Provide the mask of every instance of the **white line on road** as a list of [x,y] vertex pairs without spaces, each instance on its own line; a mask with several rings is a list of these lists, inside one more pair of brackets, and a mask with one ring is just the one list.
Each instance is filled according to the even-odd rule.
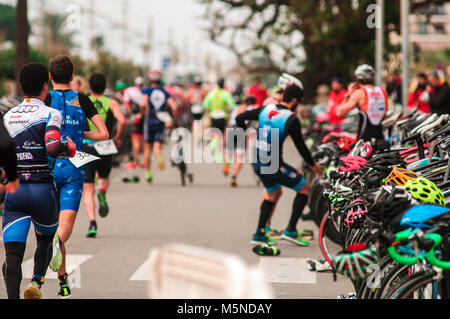
[[265,277],[267,282],[274,283],[285,283],[308,284],[316,284],[317,281],[315,272],[309,271],[306,259],[296,258],[262,257],[258,265],[266,275]]
[[[67,258],[66,262],[67,266],[67,273],[70,274],[76,269],[83,263],[92,257],[92,255],[70,255],[70,254],[66,256]],[[33,258],[23,263],[22,266],[23,278],[27,278],[31,279],[33,275],[33,270],[34,262]],[[57,275],[58,274],[48,269],[45,279],[57,279]]]
[[132,281],[146,281],[150,280],[150,276],[151,266],[150,262],[151,262],[150,258],[147,258],[147,259],[136,271],[131,277],[129,280]]

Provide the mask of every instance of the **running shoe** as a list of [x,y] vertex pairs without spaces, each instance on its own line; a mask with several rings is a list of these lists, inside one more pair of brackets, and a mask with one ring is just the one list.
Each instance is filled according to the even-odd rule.
[[193,174],[189,173],[190,174],[187,174],[188,179],[190,184],[194,183],[193,182]]
[[42,297],[42,293],[40,287],[40,285],[34,280],[30,282],[30,283],[26,288],[24,292],[24,299],[41,299]]
[[152,175],[151,171],[146,171],[145,176],[145,178],[148,184],[151,184],[152,182]]
[[131,177],[125,177],[121,180],[125,183],[139,183],[140,180],[139,177],[135,176]]
[[329,263],[324,259],[320,259],[320,258],[313,260],[315,259],[309,259],[309,257],[306,261],[310,267],[309,271],[322,272],[331,272],[334,270],[333,269]]
[[270,228],[266,229],[266,232],[265,232],[268,237],[275,240],[281,240],[282,231],[275,230]]
[[309,242],[305,240],[299,235],[297,231],[295,231],[291,232],[286,229],[281,236],[282,238],[283,239],[291,242],[299,246],[309,246]]
[[237,185],[236,176],[232,176],[231,178],[231,182],[230,183],[231,187],[236,187]]
[[304,240],[311,241],[314,239],[314,232],[311,230],[301,230],[299,234]]
[[336,297],[338,298],[335,299],[358,299],[356,294],[355,292],[351,292],[346,296],[342,294]]
[[252,251],[256,254],[260,256],[276,256],[280,255],[281,251],[274,247],[267,244],[262,244],[264,245],[257,245],[253,247]]
[[91,224],[90,224],[88,232],[86,236],[88,238],[95,238],[97,234],[97,226],[95,222],[91,222]]
[[71,297],[71,293],[70,286],[68,282],[68,275],[67,273],[62,276],[58,275],[59,283],[59,287],[58,294],[57,294],[60,298],[64,299],[69,298]]
[[163,157],[160,155],[155,155],[156,157],[158,168],[160,170],[164,170],[165,168],[165,163]]
[[225,177],[227,177],[229,174],[229,166],[227,163],[223,165],[223,167],[222,172]]
[[251,244],[255,245],[266,244],[271,245],[275,245],[277,244],[277,240],[272,239],[265,235],[261,234],[254,234],[252,240],[251,239]]
[[132,170],[134,169],[139,165],[135,162],[130,162],[132,163],[128,163],[124,165],[124,168],[127,170]]
[[52,257],[49,264],[49,267],[52,271],[57,272],[60,268],[62,264],[62,260],[61,243],[58,235],[56,232],[53,239],[52,252]]
[[109,209],[106,199],[106,195],[104,191],[100,190],[97,195],[99,203],[99,208],[98,212],[100,216],[101,217],[105,217],[108,215]]

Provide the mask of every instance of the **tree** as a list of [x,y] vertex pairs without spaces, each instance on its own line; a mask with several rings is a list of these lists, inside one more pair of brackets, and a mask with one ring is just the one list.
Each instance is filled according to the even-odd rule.
[[69,14],[63,14],[52,12],[47,9],[45,9],[37,24],[39,26],[42,37],[42,47],[39,48],[51,56],[58,54],[68,54],[71,48],[75,47],[74,39],[75,31],[66,29],[66,25]]
[[15,41],[16,37],[16,25],[15,21],[16,17],[16,11],[13,6],[4,4],[0,4],[0,43],[4,41]]
[[[360,63],[374,64],[375,28],[369,28],[367,23],[371,13],[367,11],[368,5],[375,4],[376,0],[215,0],[200,0],[206,7],[207,30],[211,39],[218,44],[231,50],[236,56],[241,66],[249,72],[270,72],[275,73],[288,72],[301,77],[305,83],[305,94],[308,101],[312,99],[319,84],[330,82],[331,77],[338,75],[345,81],[351,79],[352,70]],[[400,49],[389,45],[387,38],[390,32],[399,32],[399,1],[387,0],[385,4],[386,42],[386,54]],[[412,10],[416,10],[432,3],[443,3],[438,0],[426,0],[412,4]],[[256,59],[267,63],[257,65],[250,63]]]

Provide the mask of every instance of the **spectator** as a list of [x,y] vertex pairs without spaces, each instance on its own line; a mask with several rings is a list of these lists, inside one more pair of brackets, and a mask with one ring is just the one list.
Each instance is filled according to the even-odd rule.
[[428,83],[427,80],[427,76],[423,73],[421,73],[417,75],[418,83],[417,87],[414,91],[409,94],[407,106],[412,109],[417,109],[425,113],[429,114],[430,112],[430,106],[422,97],[423,93],[426,92],[426,88]]
[[393,104],[402,104],[402,80],[400,76],[396,73],[387,76],[386,83],[386,91],[388,95],[392,100]]
[[247,90],[246,95],[249,96],[254,96],[256,99],[256,105],[261,106],[263,105],[264,101],[268,96],[268,94],[267,90],[263,85],[262,87],[261,81],[259,77],[256,77],[253,82],[253,83]]
[[429,100],[430,108],[432,113],[443,114],[450,114],[450,88],[447,82],[442,83],[438,74],[434,70],[428,77],[428,84],[426,89],[429,94]]
[[337,106],[341,104],[344,100],[347,93],[347,90],[343,88],[341,81],[338,77],[334,77],[331,81],[331,91],[329,95],[328,102],[328,111],[330,124],[335,125],[339,124],[345,119],[339,118],[336,114],[336,110]]

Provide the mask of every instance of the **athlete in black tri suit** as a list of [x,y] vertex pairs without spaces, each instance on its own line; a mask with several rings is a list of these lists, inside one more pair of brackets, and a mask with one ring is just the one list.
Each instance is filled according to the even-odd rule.
[[20,85],[26,97],[21,104],[11,109],[4,117],[4,123],[9,133],[14,140],[17,156],[20,187],[14,194],[8,193],[5,202],[5,210],[3,218],[3,238],[6,254],[6,259],[2,269],[7,291],[8,298],[15,299],[20,298],[20,283],[22,278],[21,267],[25,251],[26,242],[31,222],[34,224],[37,243],[34,259],[34,273],[31,282],[24,291],[24,298],[29,299],[36,299],[42,297],[41,288],[51,258],[52,243],[58,224],[58,204],[56,190],[52,173],[56,158],[66,158],[75,156],[76,146],[69,137],[65,143],[61,143],[61,136],[60,132],[62,120],[61,112],[47,106],[43,103],[48,91],[49,72],[44,65],[37,63],[30,63],[23,68],[20,73]]

